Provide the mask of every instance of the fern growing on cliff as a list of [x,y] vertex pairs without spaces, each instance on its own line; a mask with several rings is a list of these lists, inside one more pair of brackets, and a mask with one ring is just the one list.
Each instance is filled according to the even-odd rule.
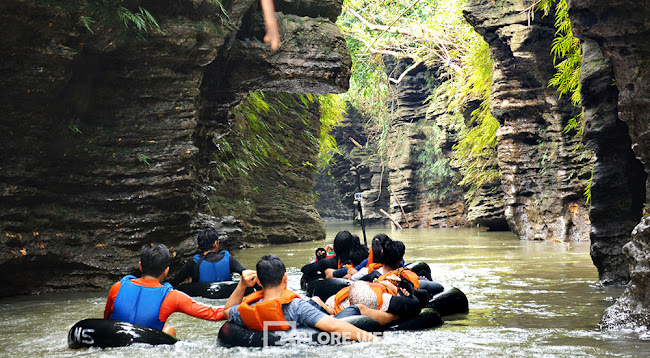
[[159,32],[162,32],[159,25],[157,21],[151,14],[149,11],[141,7],[137,7],[139,11],[133,12],[127,8],[123,6],[119,6],[117,10],[117,14],[127,28],[132,24],[135,25],[138,30],[142,31],[155,30]]
[[[572,27],[568,12],[568,4],[567,0],[540,0],[537,5],[539,10],[542,11],[545,16],[549,14],[555,5],[555,22],[556,32],[555,37],[552,43],[551,52],[557,72],[549,82],[549,86],[556,87],[560,98],[564,95],[569,95],[571,101],[576,107],[581,107],[580,84],[580,71],[582,64],[582,53],[580,40],[573,35]],[[564,130],[565,134],[576,129],[575,137],[582,138],[584,123],[581,113],[570,120]]]
[[[261,166],[274,167],[280,170],[284,167],[292,166],[285,154],[285,150],[277,133],[291,130],[283,121],[269,118],[277,118],[281,116],[296,118],[302,121],[306,126],[310,125],[307,119],[318,105],[320,112],[320,125],[317,136],[312,135],[309,127],[301,133],[310,141],[313,148],[318,148],[319,160],[328,162],[337,151],[335,138],[330,133],[340,122],[345,111],[345,103],[335,95],[314,96],[309,94],[296,96],[288,94],[278,93],[268,96],[262,91],[249,93],[245,100],[233,109],[234,119],[232,131],[213,140],[216,147],[215,164],[215,170],[222,180],[227,181],[242,175],[248,175],[256,168]],[[301,163],[305,165],[316,166],[312,163]]]
[[473,100],[480,100],[480,106],[471,112],[471,126],[466,126],[461,122],[461,130],[458,143],[452,148],[455,150],[454,165],[460,168],[463,175],[459,185],[467,187],[466,200],[470,202],[481,187],[499,180],[501,176],[497,161],[497,143],[496,132],[500,125],[490,112],[490,99],[493,63],[491,58],[488,44],[476,33],[472,31],[468,35],[468,50],[461,56],[461,61],[464,65],[460,70],[451,74],[451,78],[439,89],[438,94],[448,99],[448,111],[457,115]]
[[331,132],[340,124],[344,114],[346,113],[346,102],[338,95],[331,94],[318,96],[319,108],[321,114],[320,119],[321,125],[319,131],[319,168],[327,166],[330,162],[335,154],[340,154],[337,145],[336,139],[332,136]]
[[[556,30],[555,37],[552,43],[551,52],[557,72],[549,82],[549,86],[556,87],[560,98],[564,95],[569,95],[572,103],[577,107],[581,107],[581,94],[580,73],[582,65],[582,52],[580,40],[573,35],[572,25],[568,13],[568,0],[540,0],[537,4],[537,9],[547,16],[555,5],[555,24]],[[575,137],[582,139],[585,125],[583,111],[569,120],[563,131],[565,134],[575,130]],[[586,183],[584,194],[588,203],[591,198],[591,178]],[[579,143],[576,150],[580,147]]]

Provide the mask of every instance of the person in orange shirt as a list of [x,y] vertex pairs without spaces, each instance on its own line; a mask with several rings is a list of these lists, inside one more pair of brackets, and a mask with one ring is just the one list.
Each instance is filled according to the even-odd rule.
[[174,328],[164,323],[173,312],[181,312],[197,318],[214,321],[225,320],[223,307],[214,307],[196,302],[186,294],[173,289],[169,283],[160,284],[168,273],[171,257],[168,248],[163,244],[153,243],[145,245],[141,248],[139,267],[143,274],[139,279],[132,275],[125,276],[121,281],[114,284],[110,289],[104,313],[104,318],[128,322],[160,330],[173,336],[177,335]]

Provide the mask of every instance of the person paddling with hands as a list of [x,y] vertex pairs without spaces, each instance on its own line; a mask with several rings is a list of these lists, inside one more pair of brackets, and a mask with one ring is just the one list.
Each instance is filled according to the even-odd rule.
[[[290,328],[289,324],[277,324],[278,321],[282,322],[295,321],[297,327],[311,327],[330,332],[335,332],[357,341],[366,341],[379,340],[381,339],[344,321],[329,316],[293,292],[287,289],[287,277],[285,265],[277,255],[265,255],[257,262],[256,271],[245,270],[242,274],[242,278],[237,287],[224,306],[224,313],[229,322],[241,325],[253,330],[263,330],[265,321],[275,321],[275,325],[267,325],[267,330],[286,330]],[[263,289],[244,297],[245,289],[256,284],[260,284]]]
[[104,313],[104,318],[132,323],[159,330],[171,335],[176,336],[175,328],[164,323],[173,312],[181,312],[194,317],[214,321],[222,320],[226,318],[223,307],[215,307],[198,303],[184,293],[173,289],[169,283],[160,284],[168,273],[171,256],[168,249],[164,244],[153,243],[145,245],[141,248],[139,267],[142,273],[140,278],[130,275],[125,276],[121,281],[114,284],[109,292]]

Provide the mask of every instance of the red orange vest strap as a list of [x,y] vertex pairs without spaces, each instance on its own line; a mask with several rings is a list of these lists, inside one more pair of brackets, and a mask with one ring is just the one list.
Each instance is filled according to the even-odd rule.
[[[262,299],[264,290],[257,291],[245,297],[239,306],[238,310],[243,321],[247,328],[257,330],[263,330],[265,321],[286,321],[282,309],[282,305],[288,303],[301,296],[289,290],[284,289],[280,298],[266,301],[258,302]],[[267,326],[267,330],[287,330],[291,328],[287,323],[282,325],[273,325]],[[254,306],[250,304],[257,302]]]
[[379,263],[370,263],[372,264],[368,264],[368,273],[370,273],[374,271],[374,270],[378,270],[379,268],[383,267],[383,264]]
[[381,276],[377,280],[377,282],[383,281],[389,276],[394,275],[399,277],[403,280],[405,280],[411,283],[415,289],[419,289],[420,285],[419,282],[418,275],[412,271],[404,268],[399,268],[399,269],[391,271]]

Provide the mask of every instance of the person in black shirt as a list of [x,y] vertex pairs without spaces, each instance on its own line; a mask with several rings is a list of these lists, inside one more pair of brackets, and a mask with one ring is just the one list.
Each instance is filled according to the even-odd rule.
[[334,270],[341,268],[342,265],[348,264],[357,265],[368,257],[368,248],[360,243],[359,237],[347,231],[342,231],[336,234],[334,241],[334,249],[336,256],[329,258],[322,259],[306,265],[301,269],[305,282],[310,282],[319,278],[331,278]]
[[202,254],[195,255],[192,260],[187,261],[182,267],[179,273],[168,282],[174,286],[179,284],[189,277],[191,282],[214,282],[227,281],[231,280],[231,273],[234,272],[241,274],[245,269],[227,250],[219,251],[219,237],[217,231],[211,228],[207,228],[198,233],[197,242],[199,249]]

